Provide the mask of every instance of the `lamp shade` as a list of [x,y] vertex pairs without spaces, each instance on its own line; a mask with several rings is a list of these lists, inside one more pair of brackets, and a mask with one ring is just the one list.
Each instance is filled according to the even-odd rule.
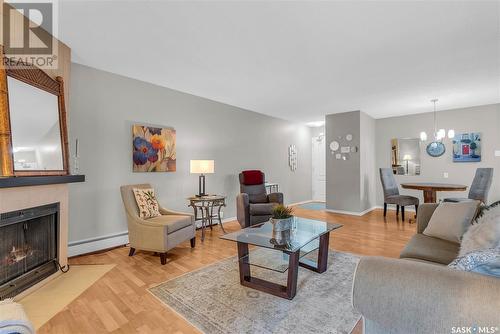
[[405,161],[412,160],[412,156],[410,154],[406,154],[403,156],[403,160]]
[[209,174],[214,173],[214,160],[190,160],[190,173],[195,174]]

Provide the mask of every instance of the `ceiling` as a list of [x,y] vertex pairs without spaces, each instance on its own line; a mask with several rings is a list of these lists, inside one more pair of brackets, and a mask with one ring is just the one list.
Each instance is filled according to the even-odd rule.
[[431,98],[439,98],[438,109],[447,109],[500,102],[500,60],[499,1],[461,1],[348,1],[304,1],[300,2],[270,1],[82,1],[66,0],[60,2],[59,35],[72,49],[75,62],[266,114],[294,121],[305,122],[322,120],[326,114],[360,110],[376,118],[432,111]]

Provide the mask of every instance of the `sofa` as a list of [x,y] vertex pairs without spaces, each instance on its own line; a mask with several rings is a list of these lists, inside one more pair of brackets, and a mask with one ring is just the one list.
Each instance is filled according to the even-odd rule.
[[417,219],[417,233],[409,242],[400,254],[400,259],[394,259],[378,257],[365,257],[360,260],[356,269],[353,283],[352,298],[353,307],[363,316],[364,334],[422,333],[459,333],[462,328],[487,327],[500,327],[500,278],[461,271],[447,267],[458,255],[461,245],[422,234],[438,204],[425,204],[420,207]]

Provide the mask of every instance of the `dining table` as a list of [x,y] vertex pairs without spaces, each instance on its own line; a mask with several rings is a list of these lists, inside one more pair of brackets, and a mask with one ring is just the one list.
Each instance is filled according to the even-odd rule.
[[424,203],[437,203],[437,191],[463,191],[467,190],[467,185],[455,184],[440,183],[420,182],[415,183],[401,183],[402,188],[407,189],[419,190],[423,191]]

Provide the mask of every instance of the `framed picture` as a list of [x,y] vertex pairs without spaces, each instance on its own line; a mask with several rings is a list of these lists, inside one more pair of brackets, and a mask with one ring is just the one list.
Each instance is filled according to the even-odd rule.
[[481,162],[481,133],[475,132],[471,132],[469,133],[461,133],[457,134],[453,140],[453,162]]
[[133,172],[176,172],[176,131],[172,128],[157,127],[138,125],[132,125]]

